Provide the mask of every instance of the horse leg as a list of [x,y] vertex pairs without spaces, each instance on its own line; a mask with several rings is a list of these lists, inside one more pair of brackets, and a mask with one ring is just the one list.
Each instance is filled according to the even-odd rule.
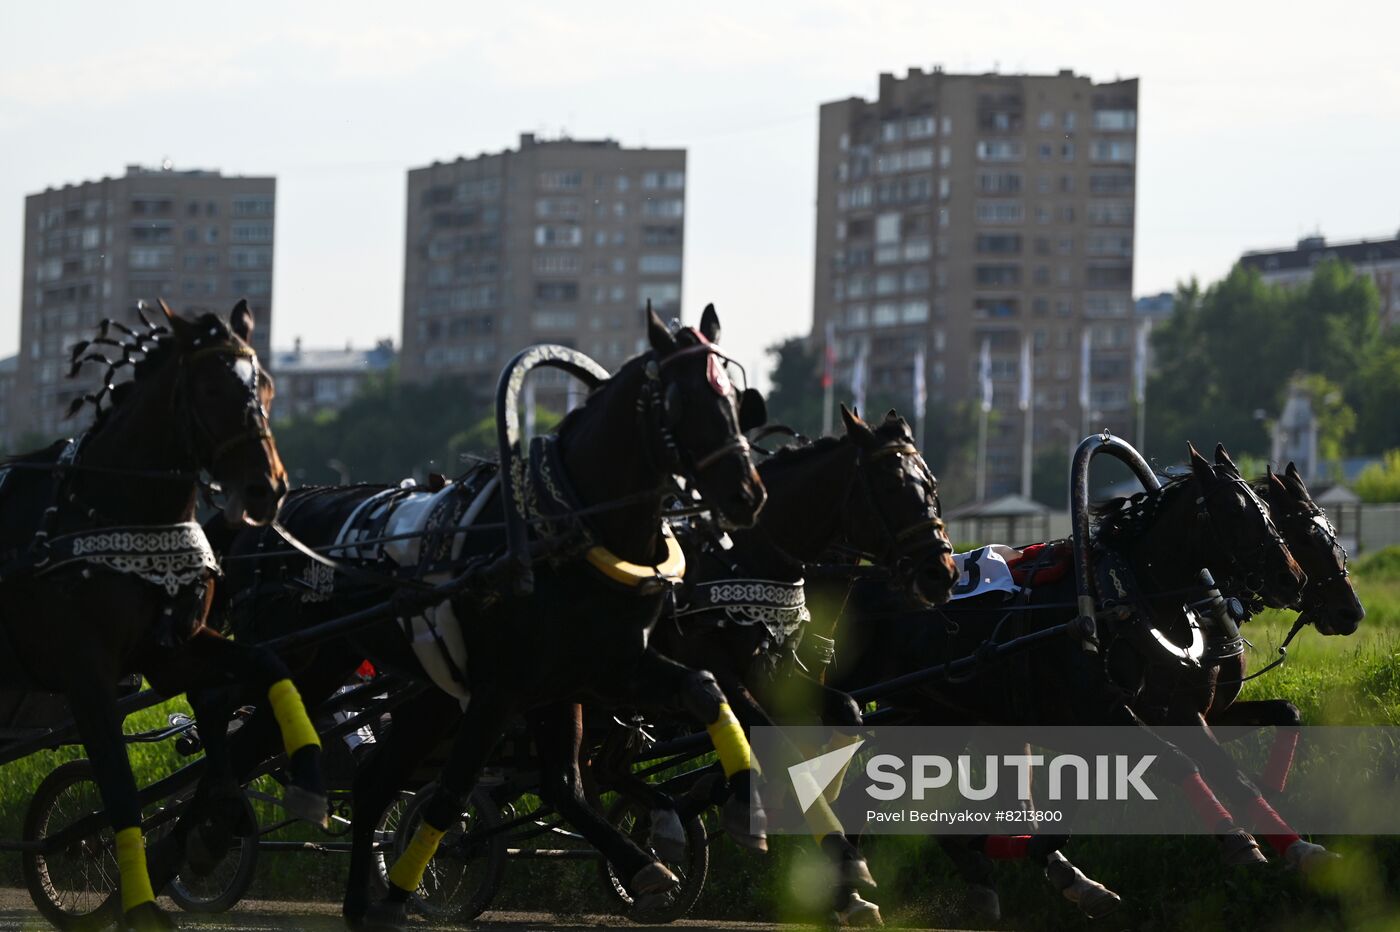
[[261,645],[232,641],[204,627],[187,641],[161,659],[163,677],[151,677],[162,692],[181,687],[181,691],[205,685],[253,686],[266,700],[278,727],[288,761],[289,784],[285,790],[283,804],[289,813],[301,819],[324,827],[327,823],[327,796],[321,765],[321,743],[286,664],[271,650]]
[[1259,788],[1253,784],[1219,743],[1200,714],[1196,712],[1194,718],[1198,728],[1187,731],[1188,749],[1213,778],[1221,780],[1231,798],[1247,807],[1256,830],[1270,847],[1291,867],[1311,871],[1336,857],[1324,847],[1304,841],[1265,799]]
[[754,779],[752,755],[745,733],[713,675],[707,671],[694,671],[648,648],[638,661],[627,695],[633,701],[618,703],[661,708],[674,707],[677,696],[683,709],[704,725],[714,746],[725,776],[729,794],[722,807],[721,821],[727,833],[741,846],[766,852],[766,820]]
[[1207,719],[1211,725],[1234,726],[1276,727],[1276,731],[1264,772],[1259,781],[1264,792],[1271,795],[1281,794],[1285,788],[1300,737],[1301,713],[1293,703],[1280,699],[1238,701],[1222,711],[1209,713]]
[[557,703],[534,710],[526,717],[536,746],[541,772],[541,797],[582,834],[613,865],[641,908],[652,898],[657,901],[680,885],[679,879],[657,859],[643,850],[608,821],[586,798],[579,763],[583,733],[582,710],[578,704]]
[[425,871],[447,829],[457,822],[468,808],[470,795],[475,786],[482,768],[503,735],[507,711],[491,699],[481,695],[474,695],[460,720],[451,751],[437,788],[424,807],[422,820],[407,848],[390,868],[387,898],[371,906],[365,917],[365,929],[401,930],[406,920],[408,899],[418,889]]
[[430,689],[398,706],[392,714],[392,724],[384,738],[356,767],[352,789],[352,845],[347,884],[343,905],[343,915],[352,928],[363,920],[369,908],[370,876],[375,835],[379,819],[401,790],[406,789],[416,768],[444,737],[460,716],[459,701],[440,690]]
[[67,691],[69,706],[90,759],[108,820],[114,830],[116,854],[120,875],[120,904],[129,927],[140,931],[174,929],[175,925],[157,905],[147,866],[141,827],[142,816],[137,785],[130,766],[123,737],[121,717],[116,710],[115,676],[104,675],[88,667],[83,670],[95,674],[81,679],[75,676]]

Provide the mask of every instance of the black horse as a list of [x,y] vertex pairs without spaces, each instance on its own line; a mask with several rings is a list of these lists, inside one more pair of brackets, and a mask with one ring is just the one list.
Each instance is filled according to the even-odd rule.
[[[1134,708],[1151,724],[1200,726],[1182,748],[1198,761],[1212,784],[1221,786],[1234,803],[1248,808],[1268,845],[1291,866],[1308,870],[1332,858],[1324,847],[1302,840],[1264,798],[1283,790],[1296,745],[1301,718],[1297,707],[1283,699],[1236,701],[1248,669],[1243,640],[1237,628],[1210,631],[1203,660],[1198,668],[1156,666],[1149,669],[1143,692],[1134,699]],[[1300,598],[1286,607],[1299,611],[1298,626],[1311,624],[1325,634],[1353,634],[1366,614],[1348,578],[1345,553],[1323,511],[1312,500],[1297,469],[1291,463],[1281,476],[1270,472],[1255,488],[1267,501],[1275,523],[1308,578]],[[1227,752],[1218,744],[1210,725],[1271,726],[1279,729],[1259,786],[1241,771]],[[1262,606],[1251,580],[1238,576],[1221,580],[1221,590],[1252,610]],[[1216,467],[1237,478],[1240,472],[1221,446],[1215,450]]]
[[[1109,565],[1137,603],[1126,621],[1102,626],[1097,651],[1084,650],[1079,639],[1066,636],[989,664],[964,677],[909,689],[880,701],[921,724],[968,726],[979,724],[1144,724],[1130,704],[1158,658],[1151,635],[1138,624],[1144,618],[1180,642],[1183,593],[1198,587],[1197,573],[1204,565],[1220,577],[1250,578],[1263,602],[1277,608],[1297,601],[1303,585],[1302,573],[1253,490],[1225,468],[1213,466],[1191,448],[1191,473],[1154,490],[1100,508],[1093,543],[1101,565]],[[992,635],[1004,640],[1072,620],[1076,610],[1004,611],[1001,594],[954,601],[938,609],[901,611],[879,587],[858,582],[836,627],[840,649],[827,681],[840,689],[854,689],[972,654]],[[1004,845],[1002,838],[953,841],[946,845],[967,880],[977,886],[987,883],[987,857],[1031,857],[1046,867],[1051,880],[1074,902],[1090,895],[1097,909],[1114,905],[1057,852],[1067,836],[1039,836]],[[1195,811],[1217,832],[1228,860],[1243,862],[1256,860],[1258,846],[1219,802],[1189,757],[1164,741],[1158,755],[1172,768]],[[1075,604],[1073,574],[1023,592],[1023,606]]]
[[[382,670],[435,681],[465,706],[461,717],[420,714],[401,707],[388,740],[357,773],[355,835],[344,913],[351,923],[396,926],[444,830],[459,822],[480,769],[512,716],[525,713],[550,728],[548,710],[584,698],[605,705],[676,707],[694,716],[710,730],[734,790],[735,804],[726,811],[726,827],[743,843],[762,848],[763,834],[750,828],[751,777],[748,744],[714,679],[668,660],[646,646],[667,594],[664,576],[678,572],[679,547],[663,533],[661,517],[673,474],[680,474],[735,527],[752,524],[766,497],[742,434],[741,399],[723,373],[718,316],[708,307],[699,328],[672,333],[651,313],[647,317],[650,351],[628,362],[561,422],[556,436],[537,439],[524,484],[554,557],[535,567],[534,594],[522,598],[508,585],[471,589],[415,612],[399,624],[379,625],[302,652],[290,660],[304,694],[318,701],[330,696],[367,656]],[[317,584],[319,568],[281,547],[271,532],[244,532],[230,541],[227,594],[230,625],[242,640],[260,640],[337,617],[384,597],[387,587],[351,576]],[[396,748],[435,744],[454,728],[451,751],[418,835],[392,870],[389,899],[371,910],[367,899],[372,834],[377,817],[407,780],[414,760]],[[289,496],[280,520],[303,542],[328,546],[366,502],[391,489],[362,487],[297,490]],[[441,543],[460,542],[450,564],[500,551],[502,506],[492,465],[478,468],[454,485],[463,495],[454,516],[471,511],[480,529],[452,520]],[[273,751],[266,717],[254,716],[235,738],[232,751],[238,770],[245,773]],[[220,850],[231,827],[225,815],[205,811],[176,827],[174,845],[197,833],[200,847]],[[675,877],[651,859],[628,881],[639,895],[675,884]],[[414,651],[415,632],[429,653]],[[437,657],[438,645],[460,649]]]
[[[99,336],[74,346],[72,376],[88,361],[107,365],[102,389],[73,404],[74,414],[88,401],[98,409],[93,424],[77,438],[0,464],[0,527],[6,547],[0,594],[6,615],[0,630],[12,672],[24,689],[64,692],[90,759],[112,829],[121,877],[120,903],[128,923],[141,929],[171,927],[155,903],[146,865],[136,784],[128,763],[116,702],[119,680],[138,671],[163,695],[232,683],[256,687],[278,711],[295,778],[294,811],[319,820],[326,815],[317,739],[284,666],[270,652],[224,639],[204,626],[216,568],[212,551],[194,517],[199,473],[206,470],[226,491],[225,518],[261,525],[272,519],[287,488],[266,414],[274,390],[248,342],[254,321],[242,301],[226,323],[210,313],[188,322],[166,309],[163,327],[142,320],[141,330],[104,321]],[[113,387],[113,376],[129,366],[131,378]]]

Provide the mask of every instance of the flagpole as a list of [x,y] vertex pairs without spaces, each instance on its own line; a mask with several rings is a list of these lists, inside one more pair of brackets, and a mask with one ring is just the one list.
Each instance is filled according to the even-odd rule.
[[833,433],[836,352],[835,343],[835,328],[834,321],[828,321],[825,328],[824,364],[822,382],[824,392],[823,399],[823,411],[822,434],[827,437]]
[[1145,425],[1148,341],[1151,329],[1151,318],[1142,321],[1139,327],[1136,342],[1135,363],[1136,361],[1135,384],[1137,399],[1137,413],[1135,438],[1137,450],[1145,455]]
[[991,371],[990,348],[990,338],[984,336],[979,359],[979,374],[981,397],[978,442],[976,486],[976,498],[979,503],[986,500],[986,482],[988,419],[993,404],[994,390]]
[[915,419],[915,432],[916,443],[920,449],[927,449],[925,439],[927,391],[926,384],[926,344],[921,344],[918,348],[914,361],[913,384],[913,403]]
[[1091,362],[1091,328],[1086,324],[1081,332],[1081,346],[1079,400],[1081,419],[1081,436],[1088,436],[1093,430],[1092,422],[1090,378]]
[[1021,350],[1021,383],[1020,406],[1024,413],[1023,424],[1021,494],[1025,498],[1031,498],[1032,485],[1034,413],[1032,358],[1032,351],[1029,332],[1023,332]]

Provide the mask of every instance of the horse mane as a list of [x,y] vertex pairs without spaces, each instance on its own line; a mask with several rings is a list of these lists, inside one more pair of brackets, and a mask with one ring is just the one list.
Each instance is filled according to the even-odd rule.
[[[105,423],[110,412],[129,396],[134,384],[149,373],[159,369],[178,351],[178,343],[169,326],[155,324],[146,317],[143,307],[137,306],[140,327],[134,328],[109,318],[100,321],[94,338],[80,341],[71,348],[68,378],[76,378],[86,363],[99,363],[107,367],[97,391],[82,394],[71,403],[66,416],[72,418],[87,404],[91,404],[95,411],[92,427],[96,428]],[[192,325],[202,330],[209,330],[219,339],[232,339],[233,335],[227,324],[215,314],[205,313]],[[127,368],[130,376],[117,382]]]
[[[847,434],[825,436],[809,441],[795,440],[778,447],[761,465],[790,463],[793,459],[828,451],[847,440]],[[910,440],[907,423],[901,418],[883,420],[873,425],[868,425],[877,438],[884,443],[891,443]]]
[[1146,528],[1167,498],[1194,478],[1192,473],[1186,473],[1165,479],[1160,489],[1137,492],[1129,496],[1116,497],[1105,502],[1090,506],[1090,515],[1095,520],[1097,534],[1100,539],[1109,541],[1136,536]]

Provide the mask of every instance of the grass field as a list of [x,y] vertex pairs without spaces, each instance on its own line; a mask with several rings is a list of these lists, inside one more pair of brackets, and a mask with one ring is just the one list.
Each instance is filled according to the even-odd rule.
[[[1307,881],[1276,866],[1235,872],[1220,866],[1213,840],[1201,837],[1157,838],[1100,837],[1076,839],[1066,851],[1077,864],[1124,895],[1124,909],[1102,929],[1400,929],[1400,839],[1331,839],[1328,844],[1346,856],[1327,876]],[[1309,724],[1400,724],[1400,547],[1357,560],[1353,577],[1369,614],[1355,636],[1326,638],[1309,629],[1295,638],[1286,664],[1245,685],[1244,698],[1283,697],[1299,706]],[[791,918],[812,915],[825,870],[802,839],[774,838],[770,855],[761,860],[726,843],[714,845],[710,879],[696,913],[719,918]],[[930,838],[880,837],[865,846],[881,888],[873,898],[882,903],[887,919],[922,925],[974,925],[961,909],[950,864]],[[607,909],[608,902],[594,864],[513,864],[498,903],[503,908]],[[1071,929],[1089,927],[1029,865],[1003,864],[996,873],[1006,918],[1000,928]],[[335,856],[271,855],[263,857],[254,890],[257,895],[339,899],[344,879],[344,859]],[[78,756],[76,748],[33,756],[0,768],[0,834],[17,837],[26,803],[39,781],[61,761]],[[1271,612],[1246,626],[1253,670],[1272,660],[1293,616]],[[168,744],[133,747],[132,761],[143,782],[163,774],[183,762]],[[163,725],[168,710],[185,707],[177,701],[132,717],[126,725],[132,731]],[[18,857],[7,854],[0,863],[5,884],[20,885]]]

